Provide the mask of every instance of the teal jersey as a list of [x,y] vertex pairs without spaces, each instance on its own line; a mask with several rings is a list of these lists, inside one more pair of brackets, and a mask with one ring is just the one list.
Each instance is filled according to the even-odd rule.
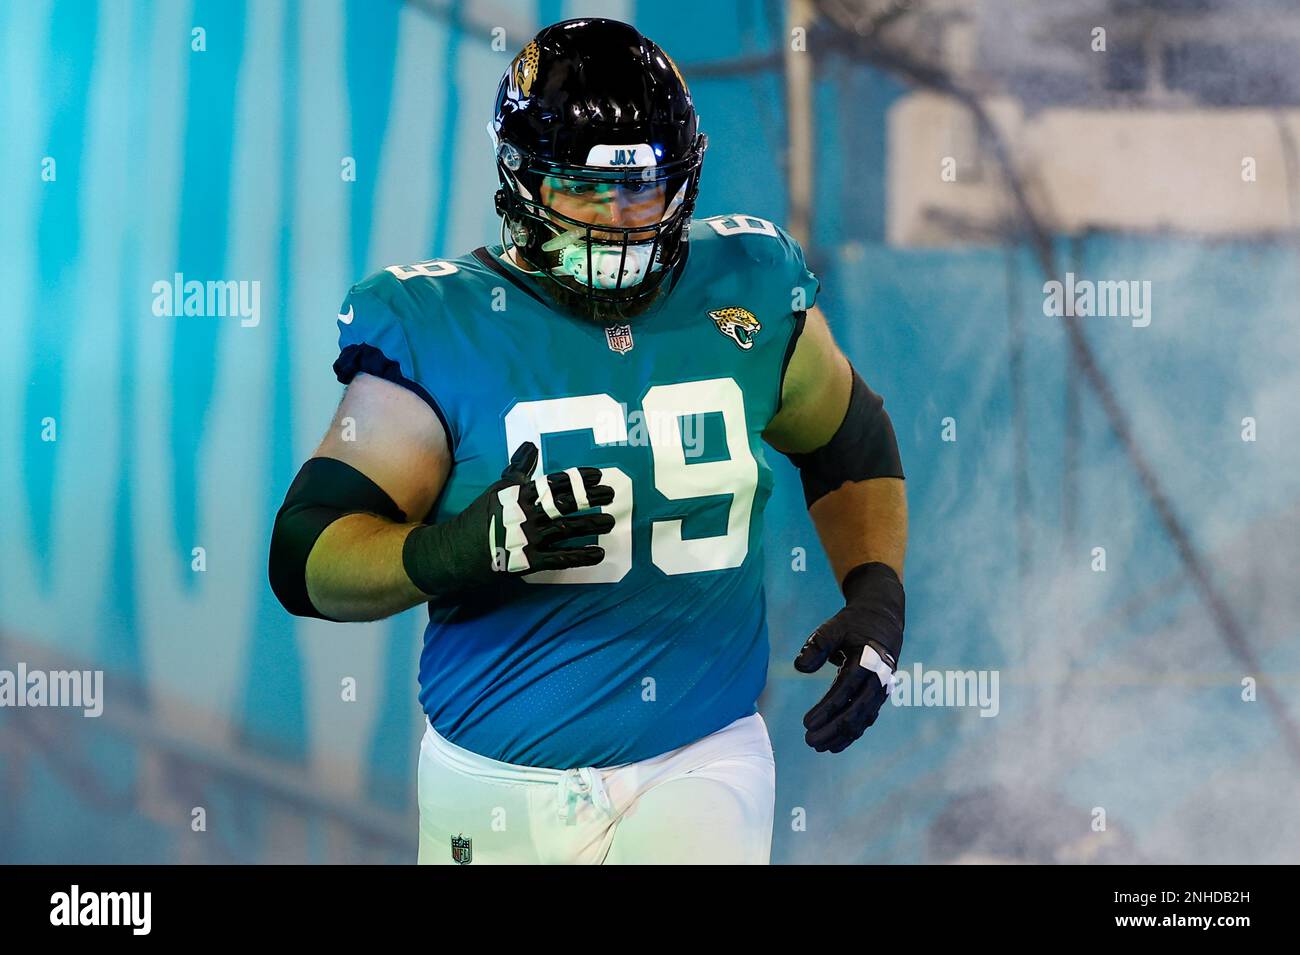
[[504,595],[431,603],[420,668],[420,702],[438,733],[469,751],[511,763],[556,768],[615,765],[661,755],[752,713],[766,678],[768,652],[762,579],[762,513],[773,483],[761,435],[779,408],[783,374],[818,286],[797,242],[770,221],[733,214],[691,222],[687,254],[650,310],[625,324],[593,322],[552,309],[539,281],[502,260],[499,245],[458,258],[386,268],[352,288],[340,311],[340,355],[334,370],[345,384],[361,371],[396,382],[421,396],[442,420],[455,462],[432,514],[410,516],[436,522],[455,516],[497,479],[520,443],[532,440],[541,451],[538,475],[575,466],[598,466],[617,497],[603,510],[615,516],[615,528],[599,539],[607,554],[599,565],[507,579]]

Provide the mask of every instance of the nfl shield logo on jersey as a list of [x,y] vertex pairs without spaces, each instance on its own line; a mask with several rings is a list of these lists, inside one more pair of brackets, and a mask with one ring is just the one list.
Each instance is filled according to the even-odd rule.
[[605,328],[608,345],[611,350],[621,355],[630,351],[633,347],[632,331],[630,325],[625,324]]
[[451,838],[451,858],[456,864],[463,865],[472,862],[472,839],[461,834]]

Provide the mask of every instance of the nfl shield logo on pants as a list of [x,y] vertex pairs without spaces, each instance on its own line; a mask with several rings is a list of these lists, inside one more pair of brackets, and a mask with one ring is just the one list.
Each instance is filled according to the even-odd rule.
[[632,332],[630,325],[625,324],[605,328],[608,345],[611,350],[621,355],[626,353],[633,348]]
[[463,865],[472,862],[472,839],[462,835],[451,837],[451,858],[456,864]]

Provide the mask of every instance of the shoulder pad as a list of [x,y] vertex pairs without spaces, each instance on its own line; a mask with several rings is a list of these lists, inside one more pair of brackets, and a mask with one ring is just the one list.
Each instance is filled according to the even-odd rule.
[[821,281],[807,268],[800,244],[781,227],[765,219],[742,213],[733,213],[699,220],[699,229],[692,232],[692,238],[701,237],[711,243],[716,241],[719,252],[735,262],[735,267],[754,269],[753,287],[762,289],[772,302],[791,312],[802,312],[813,306]]

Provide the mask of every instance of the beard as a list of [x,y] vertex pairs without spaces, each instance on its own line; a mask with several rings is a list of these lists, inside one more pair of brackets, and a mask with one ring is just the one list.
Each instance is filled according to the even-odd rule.
[[626,322],[642,314],[658,301],[662,292],[663,281],[658,282],[654,292],[632,301],[624,302],[599,298],[589,299],[586,293],[569,288],[555,281],[547,280],[542,283],[542,288],[558,309],[579,318],[601,324],[616,322]]

